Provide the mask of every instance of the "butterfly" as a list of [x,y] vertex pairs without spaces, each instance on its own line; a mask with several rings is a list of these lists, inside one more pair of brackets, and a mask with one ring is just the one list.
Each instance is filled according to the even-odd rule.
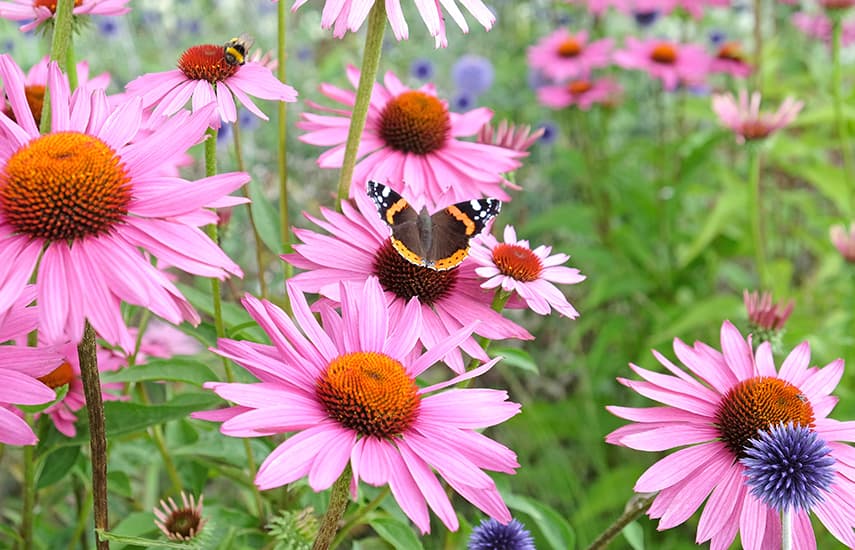
[[374,201],[381,219],[391,228],[391,242],[396,251],[410,263],[439,271],[449,270],[459,265],[468,255],[470,239],[481,232],[489,221],[501,211],[501,201],[493,198],[475,199],[454,204],[432,214],[423,207],[419,213],[399,194],[387,186],[375,181],[368,181],[367,194]]

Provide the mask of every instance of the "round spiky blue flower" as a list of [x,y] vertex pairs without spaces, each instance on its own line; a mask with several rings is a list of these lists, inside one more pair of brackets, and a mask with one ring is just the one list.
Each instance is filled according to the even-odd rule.
[[831,450],[816,432],[805,426],[790,424],[774,426],[769,430],[760,432],[756,438],[750,440],[751,446],[744,450],[746,457],[739,460],[746,468],[746,483],[751,489],[751,493],[769,506],[777,510],[808,510],[822,501],[833,479],[835,459],[830,456]]
[[411,75],[418,79],[423,81],[428,80],[434,75],[434,66],[431,60],[424,58],[420,58],[415,60],[411,63],[410,70]]
[[493,518],[481,521],[480,526],[474,527],[467,546],[467,550],[536,550],[533,539],[522,523],[515,519],[512,520],[505,526]]
[[452,77],[455,84],[458,89],[473,95],[477,96],[487,91],[491,86],[494,80],[495,72],[492,63],[487,59],[483,57],[472,55],[464,55],[457,60],[452,68]]
[[641,11],[633,13],[636,23],[641,27],[648,27],[654,24],[658,19],[659,15],[658,11],[653,10],[651,11]]

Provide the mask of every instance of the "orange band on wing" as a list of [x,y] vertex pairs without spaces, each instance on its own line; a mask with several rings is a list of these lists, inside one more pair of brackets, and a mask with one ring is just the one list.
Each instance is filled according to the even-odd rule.
[[394,225],[394,219],[396,215],[408,207],[408,203],[405,199],[401,198],[390,206],[385,213],[386,219],[386,223],[390,225]]
[[421,266],[425,266],[425,259],[417,255],[408,248],[399,240],[391,236],[390,240],[394,248],[404,259],[413,264]]
[[470,217],[455,206],[452,205],[447,207],[447,211],[456,219],[465,225],[465,234],[470,237],[475,231],[475,224]]
[[448,270],[456,267],[461,264],[468,255],[469,248],[459,250],[447,258],[437,260],[433,265],[433,268],[440,271]]

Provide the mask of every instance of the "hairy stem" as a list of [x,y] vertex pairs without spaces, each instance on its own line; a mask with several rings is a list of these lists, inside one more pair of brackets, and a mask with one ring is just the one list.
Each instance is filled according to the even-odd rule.
[[352,471],[348,465],[333,485],[330,492],[330,498],[328,507],[319,529],[317,537],[312,547],[312,550],[328,550],[335,536],[339,529],[339,523],[344,514],[346,508],[349,501],[349,487],[352,475]]

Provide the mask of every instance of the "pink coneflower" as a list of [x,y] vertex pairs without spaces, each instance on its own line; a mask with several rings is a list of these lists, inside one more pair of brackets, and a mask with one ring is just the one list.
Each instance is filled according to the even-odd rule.
[[178,541],[190,541],[197,537],[208,520],[202,516],[203,508],[203,495],[196,501],[192,495],[188,498],[186,493],[181,491],[182,506],[177,505],[171,497],[160,501],[161,507],[152,509],[157,519],[154,523],[168,539]]
[[257,384],[207,382],[205,386],[236,405],[228,409],[194,414],[198,418],[223,422],[220,432],[233,437],[254,437],[296,432],[265,459],[256,476],[255,485],[264,490],[278,487],[308,476],[308,483],[316,492],[330,488],[349,463],[353,473],[352,494],[355,499],[359,480],[375,486],[389,485],[394,498],[423,534],[430,531],[428,505],[450,531],[458,528],[457,515],[434,473],[438,473],[451,488],[488,515],[506,524],[512,518],[493,481],[482,469],[513,474],[518,466],[514,452],[481,434],[480,430],[503,422],[518,413],[521,406],[507,400],[507,392],[488,389],[457,389],[438,391],[487,372],[499,358],[461,375],[429,387],[418,387],[415,378],[471,335],[472,325],[436,341],[423,355],[417,336],[425,331],[417,300],[404,306],[408,314],[400,316],[391,307],[377,279],[371,276],[362,284],[340,283],[341,315],[329,303],[320,305],[321,326],[315,318],[303,295],[287,285],[296,325],[278,306],[248,296],[242,301],[252,318],[266,331],[274,346],[223,339],[213,351],[243,366],[262,382]]
[[570,81],[564,84],[543,86],[537,89],[537,98],[540,103],[553,109],[563,109],[571,106],[575,106],[582,110],[589,110],[592,106],[597,104],[610,105],[614,104],[621,92],[621,88],[619,84],[609,78],[603,78],[594,80],[582,79]]
[[833,244],[844,259],[848,262],[855,263],[855,223],[852,223],[848,229],[843,225],[835,225],[830,228],[830,238]]
[[[795,27],[808,37],[820,40],[830,45],[832,38],[832,22],[828,15],[821,13],[798,12],[792,15],[792,22]],[[846,46],[855,43],[855,22],[849,21],[844,21],[842,28],[841,45]]]
[[803,107],[803,102],[787,97],[775,113],[760,113],[761,93],[753,92],[749,98],[747,91],[741,89],[738,99],[731,94],[714,94],[712,100],[712,108],[717,115],[721,124],[731,129],[735,134],[740,143],[752,140],[764,139],[770,135],[789,125],[796,117]]
[[574,35],[565,28],[561,28],[544,38],[535,45],[528,48],[528,58],[530,66],[541,71],[546,76],[557,81],[561,81],[571,78],[587,78],[592,69],[609,65],[611,61],[611,52],[613,41],[608,38],[591,42],[588,41],[588,33],[584,31]]
[[[364,184],[370,179],[384,183],[405,196],[418,208],[425,204],[430,208],[480,197],[492,197],[506,201],[511,199],[501,186],[505,181],[501,174],[514,170],[520,166],[518,159],[524,154],[509,149],[457,139],[462,137],[473,136],[492,118],[493,112],[485,107],[462,113],[449,112],[446,102],[439,99],[432,84],[427,84],[416,90],[406,88],[392,72],[386,72],[383,85],[375,84],[366,123],[357,154],[362,159],[355,165],[351,197],[364,194]],[[306,143],[333,147],[319,156],[318,165],[324,168],[338,168],[342,166],[351,113],[350,109],[329,108],[307,101],[310,106],[329,114],[302,113],[298,127],[308,132],[299,138]],[[323,83],[320,91],[328,97],[352,109],[355,98],[354,93]],[[360,72],[350,65],[347,70],[348,81],[356,88]]]
[[115,109],[108,108],[103,90],[78,89],[72,99],[67,81],[54,63],[49,66],[48,85],[52,105],[51,134],[40,135],[25,97],[23,72],[8,55],[0,56],[0,71],[17,123],[0,114],[0,129],[6,138],[0,141],[0,254],[5,260],[0,268],[0,311],[14,301],[31,278],[35,279],[40,314],[39,333],[48,343],[80,342],[86,320],[108,344],[131,350],[134,344],[122,317],[121,301],[139,305],[176,324],[186,320],[196,323],[200,318],[175,286],[152,263],[152,257],[160,258],[181,270],[202,276],[224,278],[242,271],[198,227],[215,222],[215,215],[205,208],[238,204],[243,200],[226,196],[250,179],[246,173],[228,173],[191,182],[178,178],[160,176],[160,164],[169,162],[203,139],[214,106],[209,106],[192,115],[181,112],[146,134],[138,133],[142,114],[141,100],[134,99]]
[[[20,27],[21,31],[26,32],[34,29],[46,21],[53,18],[56,10],[57,0],[13,0],[9,2],[0,2],[0,18],[16,21],[30,21]],[[122,15],[131,11],[127,6],[129,0],[74,0],[73,15],[94,15],[113,16]]]
[[641,40],[631,37],[627,37],[624,50],[615,51],[614,58],[615,63],[623,68],[647,71],[652,77],[660,79],[665,90],[673,91],[682,83],[698,84],[703,82],[708,73],[711,59],[701,46],[690,44],[682,44],[657,38]]
[[[339,281],[363,282],[370,276],[378,277],[389,305],[393,324],[405,322],[407,304],[415,298],[424,320],[420,339],[429,350],[438,342],[475,321],[481,321],[474,329],[475,333],[490,339],[533,338],[527,331],[491,309],[492,294],[480,288],[480,280],[475,273],[473,262],[466,260],[458,267],[447,271],[438,271],[415,265],[404,259],[391,245],[389,227],[382,222],[373,204],[365,195],[356,198],[356,206],[343,201],[341,213],[321,208],[322,219],[306,216],[331,234],[325,235],[304,229],[294,229],[295,235],[303,242],[294,245],[294,253],[283,256],[284,260],[306,271],[289,280],[300,290],[319,293],[339,302]],[[460,346],[470,356],[483,360],[489,359],[473,338],[467,338]],[[454,371],[463,373],[464,365],[460,352],[455,347],[444,359]]]
[[721,45],[711,61],[709,69],[709,73],[722,73],[729,74],[736,78],[745,78],[751,74],[752,70],[751,66],[747,63],[740,44],[732,41]]
[[[375,0],[325,0],[320,26],[325,29],[334,28],[333,35],[341,39],[348,31],[355,32],[363,25]],[[445,16],[440,8],[444,7],[454,21],[464,33],[469,33],[469,27],[455,0],[444,0],[441,2],[416,2],[415,5],[431,36],[435,37],[436,47],[447,47],[447,39],[445,27]],[[386,0],[385,4],[387,16],[395,37],[399,40],[408,39],[408,26],[404,17],[400,0]],[[480,0],[460,0],[460,2],[486,30],[490,30],[496,18],[488,7]],[[291,11],[295,11],[309,0],[295,0]]]
[[502,119],[495,129],[489,124],[485,124],[478,133],[477,140],[478,142],[497,146],[521,152],[526,152],[536,142],[543,136],[546,131],[544,127],[539,128],[532,132],[530,126],[526,125],[519,126]]
[[777,332],[783,329],[794,308],[794,301],[790,300],[784,305],[774,302],[770,292],[763,292],[762,295],[756,291],[749,293],[746,289],[743,292],[743,300],[752,332],[756,330]]
[[500,287],[507,292],[513,292],[523,299],[531,310],[541,315],[548,315],[552,309],[569,318],[576,318],[579,314],[553,283],[566,284],[577,284],[585,279],[578,269],[563,266],[570,257],[564,253],[551,255],[551,247],[542,245],[532,250],[527,240],[518,240],[513,226],[507,225],[504,230],[504,242],[500,243],[492,234],[486,233],[473,240],[470,255],[474,261],[480,265],[475,271],[478,276],[487,279],[481,286],[487,289],[494,289]]
[[[810,510],[797,506],[789,509],[793,516],[794,548],[816,548],[809,512],[813,512],[835,537],[851,548],[855,543],[855,507],[855,483],[849,478],[855,451],[843,441],[855,441],[855,424],[826,418],[838,400],[830,394],[843,374],[843,361],[839,359],[822,368],[809,367],[810,349],[806,341],[795,348],[776,372],[770,343],[762,343],[754,355],[750,339],[746,340],[733,325],[726,321],[721,328],[722,353],[700,342],[691,347],[676,339],[673,348],[684,369],[654,351],[654,356],[671,374],[660,374],[631,364],[631,368],[645,381],[618,379],[621,383],[664,406],[649,408],[608,407],[609,412],[633,422],[607,435],[608,443],[654,452],[683,447],[654,464],[636,481],[635,492],[659,492],[647,514],[660,519],[658,530],[668,529],[684,522],[707,500],[699,519],[696,543],[711,541],[711,549],[727,549],[739,531],[742,547],[750,550],[781,547],[781,522],[779,510],[760,500],[747,485],[749,478],[742,460],[755,454],[757,438],[774,428],[788,424],[811,430],[829,446],[835,465],[831,484],[818,483]],[[786,494],[789,482],[769,487],[767,492]]]
[[221,122],[232,123],[238,119],[234,97],[250,112],[265,121],[269,118],[252,102],[252,97],[269,100],[295,102],[298,94],[292,87],[278,80],[268,67],[251,59],[244,64],[231,64],[226,61],[223,44],[201,44],[189,48],[179,57],[178,68],[168,71],[143,75],[130,82],[126,87],[128,93],[142,97],[144,109],[154,106],[153,115],[172,115],[184,107],[189,100],[194,111],[215,101],[218,109],[211,119],[211,127],[219,129]]

